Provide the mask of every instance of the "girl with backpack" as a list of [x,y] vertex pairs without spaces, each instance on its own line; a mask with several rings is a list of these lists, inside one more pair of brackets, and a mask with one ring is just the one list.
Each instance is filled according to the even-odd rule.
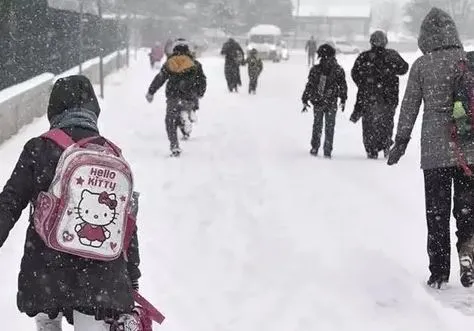
[[310,102],[314,107],[314,117],[310,155],[317,156],[320,148],[323,123],[325,119],[325,131],[324,158],[332,158],[333,142],[338,104],[337,104],[339,98],[340,102],[340,107],[343,112],[347,98],[347,86],[344,69],[338,64],[335,56],[337,51],[330,44],[322,44],[317,51],[320,62],[311,69],[306,87],[302,97],[302,101],[304,105],[303,112],[306,112]]
[[[464,73],[462,66],[467,60],[453,19],[446,12],[434,7],[426,17],[421,26],[418,43],[423,55],[415,61],[411,69],[408,83],[402,104],[395,144],[389,155],[388,165],[396,164],[404,154],[410,139],[422,102],[424,103],[421,143],[421,167],[424,171],[425,187],[426,213],[428,229],[428,251],[430,276],[427,283],[432,288],[442,288],[449,280],[451,262],[450,227],[451,205],[454,204],[453,214],[457,222],[457,246],[460,268],[460,279],[463,286],[470,287],[474,282],[473,256],[474,249],[474,178],[471,174],[474,169],[474,136],[459,137],[456,119],[458,112],[456,89],[458,80]],[[471,106],[467,102],[464,111],[470,111],[473,99],[471,94]],[[452,202],[453,187],[454,194]]]
[[[38,330],[60,330],[60,319],[63,314],[77,331],[101,331],[110,330],[110,324],[105,321],[114,321],[132,312],[135,306],[133,292],[138,289],[138,281],[140,277],[138,243],[135,223],[122,224],[133,217],[132,205],[137,202],[132,196],[133,182],[125,184],[118,180],[127,172],[123,169],[114,175],[97,164],[97,157],[112,150],[119,152],[118,148],[100,136],[97,124],[100,108],[90,81],[85,76],[72,76],[57,80],[51,92],[47,114],[52,130],[40,137],[33,138],[26,143],[14,170],[0,195],[0,248],[4,244],[10,231],[18,220],[23,210],[30,204],[31,210],[19,277],[17,302],[19,310],[31,317],[36,317]],[[72,157],[80,152],[84,149],[82,162],[89,156],[93,165],[88,168]],[[122,230],[126,231],[131,240],[118,249],[122,242],[110,240],[126,237]],[[61,171],[67,175],[67,169],[75,169],[69,173],[71,182],[57,176]],[[76,167],[68,167],[68,159],[62,159],[63,153],[69,155]],[[53,232],[48,233],[42,221],[48,221]],[[76,147],[66,148],[63,144],[68,141]],[[104,254],[103,260],[94,257],[99,254]],[[121,158],[113,155],[115,162]],[[58,203],[64,200],[65,206]],[[111,252],[117,253],[106,257]],[[60,226],[68,226],[61,230]]]

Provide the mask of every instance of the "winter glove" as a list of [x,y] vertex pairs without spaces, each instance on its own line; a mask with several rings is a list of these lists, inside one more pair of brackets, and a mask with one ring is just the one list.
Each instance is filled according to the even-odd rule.
[[403,138],[397,137],[395,140],[395,144],[393,148],[391,150],[389,154],[389,156],[387,164],[390,166],[397,164],[402,156],[404,155],[407,147],[410,140],[410,138]]
[[153,96],[151,93],[147,93],[146,96],[146,100],[150,103],[152,102],[154,97]]

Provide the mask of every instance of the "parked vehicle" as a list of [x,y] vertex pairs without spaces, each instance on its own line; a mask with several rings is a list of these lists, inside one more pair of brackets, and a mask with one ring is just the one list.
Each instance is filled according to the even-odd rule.
[[279,62],[283,59],[282,52],[282,48],[281,43],[282,33],[280,28],[274,25],[261,24],[254,27],[249,31],[247,45],[247,54],[251,49],[256,49],[261,59],[271,60],[274,62]]
[[351,42],[341,41],[335,41],[334,43],[336,51],[336,53],[341,54],[339,53],[346,54],[356,54],[360,53],[360,49],[356,46],[350,43]]

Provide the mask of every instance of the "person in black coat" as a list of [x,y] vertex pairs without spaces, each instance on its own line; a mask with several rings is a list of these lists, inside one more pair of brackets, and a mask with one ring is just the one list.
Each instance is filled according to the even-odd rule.
[[320,146],[322,133],[323,121],[325,121],[325,133],[324,156],[330,159],[332,155],[337,109],[338,107],[337,102],[340,98],[340,107],[343,112],[347,98],[347,86],[344,69],[338,64],[335,57],[336,51],[330,44],[324,44],[319,47],[317,54],[320,59],[320,63],[311,69],[306,87],[302,97],[302,101],[304,105],[303,111],[306,111],[310,101],[314,107],[314,119],[310,154],[317,157]]
[[305,49],[307,53],[308,59],[308,66],[312,67],[315,63],[315,57],[318,49],[316,40],[315,40],[314,36],[311,36],[311,37],[307,42],[305,46]]
[[258,79],[260,75],[263,70],[263,64],[262,60],[258,57],[258,52],[256,49],[252,49],[249,54],[248,58],[244,61],[244,64],[248,65],[249,85],[249,94],[256,94],[256,91],[258,83]]
[[[132,296],[133,289],[138,289],[138,280],[140,276],[139,264],[138,239],[135,231],[128,253],[128,262],[122,257],[110,262],[100,262],[60,252],[47,247],[35,229],[32,217],[30,216],[18,281],[17,305],[20,311],[31,317],[38,316],[46,316],[52,320],[64,314],[72,324],[73,311],[102,320],[109,318],[115,318],[124,313],[130,313],[135,305]],[[48,191],[54,176],[58,162],[63,150],[52,141],[39,137],[27,142],[9,179],[0,195],[0,248],[4,244],[10,231],[15,225],[23,211],[29,204],[34,207],[38,194],[43,191]],[[52,90],[48,108],[48,117],[52,128],[59,128],[71,136],[74,141],[93,136],[98,136],[97,120],[100,113],[99,105],[90,81],[85,76],[71,76],[57,80]],[[104,139],[99,137],[96,142],[100,144],[106,143]]]
[[351,117],[351,121],[356,122],[362,117],[363,121],[363,139],[368,158],[377,160],[379,152],[383,150],[386,158],[393,143],[393,133],[395,112],[399,102],[399,76],[407,73],[409,68],[408,64],[400,55],[396,50],[386,48],[388,40],[384,32],[377,31],[372,34],[370,39],[371,49],[360,54],[357,59],[351,72],[352,78],[357,86],[358,90],[357,98],[354,112]]
[[244,60],[244,52],[241,46],[234,39],[230,38],[223,46],[221,51],[221,55],[225,56],[225,77],[227,82],[228,88],[230,92],[238,92],[238,87],[242,85],[241,81],[240,70],[240,66]]
[[150,86],[146,97],[149,102],[152,102],[154,94],[168,81],[166,88],[167,106],[167,112],[165,121],[168,136],[170,143],[170,149],[173,156],[178,156],[182,153],[179,144],[177,131],[180,127],[184,137],[188,139],[191,129],[191,125],[189,119],[191,112],[199,108],[199,99],[203,97],[207,88],[207,79],[203,71],[202,66],[192,55],[188,45],[185,40],[179,40],[175,46],[172,54],[163,66],[159,74],[155,77]]

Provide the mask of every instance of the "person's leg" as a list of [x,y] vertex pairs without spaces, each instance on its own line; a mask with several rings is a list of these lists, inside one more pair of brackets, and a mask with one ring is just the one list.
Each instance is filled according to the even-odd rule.
[[91,316],[80,313],[81,312],[74,311],[73,315],[74,323],[74,331],[110,331],[110,325],[106,323],[103,321],[97,321],[94,316]]
[[325,134],[324,155],[327,157],[331,157],[332,155],[335,130],[336,118],[337,112],[337,108],[330,108],[332,109],[328,109],[325,113]]
[[320,109],[316,109],[315,107],[314,113],[314,117],[312,134],[311,145],[312,149],[311,152],[313,155],[317,155],[320,145],[322,133],[323,122],[324,116],[324,112]]
[[187,109],[181,109],[180,112],[180,117],[179,126],[182,132],[185,137],[189,137],[192,131],[192,124],[190,120],[190,116],[191,108]]
[[168,102],[166,115],[165,120],[167,133],[170,144],[171,151],[175,150],[179,150],[179,146],[178,135],[177,131],[180,120],[180,112],[178,107],[174,101]]
[[377,159],[378,157],[378,153],[375,148],[374,145],[373,119],[373,114],[369,111],[364,114],[362,118],[363,139],[363,143],[367,154],[369,158],[373,159]]
[[35,318],[36,325],[37,327],[37,331],[62,331],[62,317],[61,313],[56,319],[50,319],[47,314],[39,313]]
[[461,276],[461,281],[464,286],[469,287],[474,283],[474,267],[473,269],[474,254],[474,178],[465,176],[463,169],[457,168],[454,171],[454,207],[453,212],[457,225],[457,230],[456,234],[458,239],[457,248],[460,262]]
[[452,181],[453,172],[453,168],[440,168],[438,169],[424,170],[425,190],[425,201],[427,225],[428,229],[427,248],[429,259],[429,268],[431,275],[428,284],[434,287],[439,287],[449,280],[450,270],[450,255],[451,251],[450,242],[450,228],[451,206]]

